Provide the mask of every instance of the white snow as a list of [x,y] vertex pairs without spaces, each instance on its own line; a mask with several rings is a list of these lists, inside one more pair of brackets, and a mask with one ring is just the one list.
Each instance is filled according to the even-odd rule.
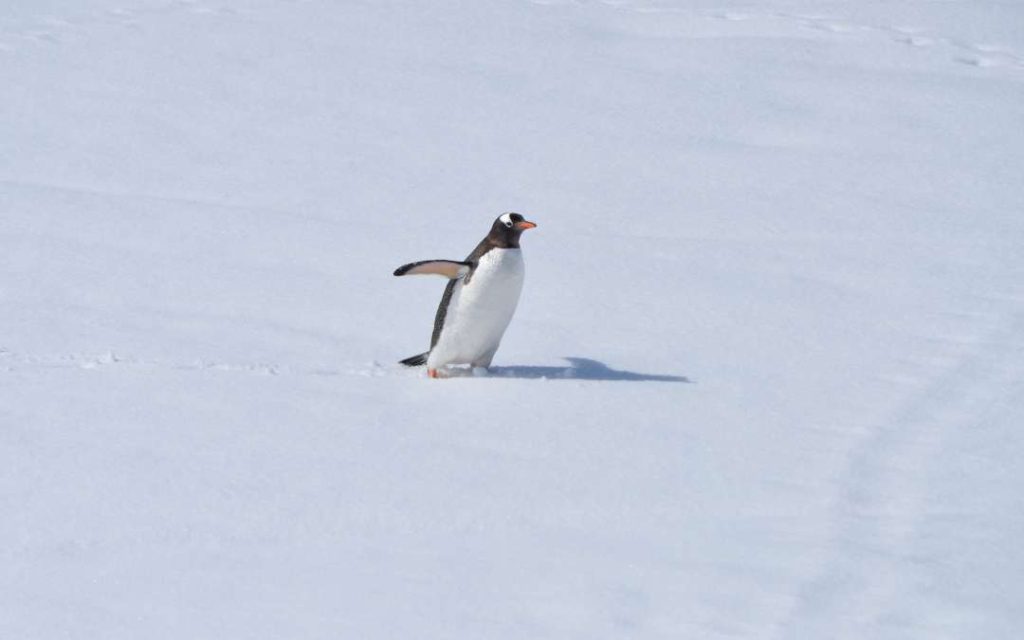
[[[0,20],[0,638],[489,638],[841,638],[1020,638],[1024,632],[1024,201],[1024,4],[991,0],[854,2],[698,0],[375,2],[304,0],[6,0]],[[466,256],[499,213],[510,209],[540,224],[522,239],[530,274],[491,375],[435,381],[393,363],[426,347],[442,283],[412,287],[390,275],[403,262]]]

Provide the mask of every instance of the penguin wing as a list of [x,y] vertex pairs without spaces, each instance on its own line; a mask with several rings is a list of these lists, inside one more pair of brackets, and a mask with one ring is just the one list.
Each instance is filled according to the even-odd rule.
[[471,270],[473,263],[466,261],[465,262],[446,260],[426,260],[405,264],[394,271],[394,276],[434,274],[440,275],[453,280],[463,277]]

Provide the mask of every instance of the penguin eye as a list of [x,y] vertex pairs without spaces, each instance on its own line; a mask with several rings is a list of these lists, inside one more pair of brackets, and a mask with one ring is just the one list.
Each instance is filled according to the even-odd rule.
[[504,222],[504,225],[509,228],[510,228],[513,226],[513,222],[510,220],[508,220]]

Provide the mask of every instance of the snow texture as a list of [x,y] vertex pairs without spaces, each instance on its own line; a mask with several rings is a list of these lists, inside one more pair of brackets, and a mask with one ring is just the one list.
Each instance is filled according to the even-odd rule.
[[[0,14],[0,638],[604,639],[643,638],[1007,639],[1024,637],[1024,126],[1024,4],[991,0],[874,2],[619,0],[614,1],[6,0]],[[426,348],[443,282],[392,277],[393,268],[415,259],[465,256],[501,212],[513,210],[540,224],[522,239],[528,269],[522,299],[490,373],[433,381],[394,362]]]

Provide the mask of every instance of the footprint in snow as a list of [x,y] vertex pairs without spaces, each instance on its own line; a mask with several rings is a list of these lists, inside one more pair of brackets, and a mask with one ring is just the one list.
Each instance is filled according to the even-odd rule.
[[731,12],[718,13],[715,17],[723,20],[736,22],[754,19],[754,16],[750,14],[739,12]]
[[61,42],[61,38],[54,32],[46,30],[36,30],[38,31],[33,31],[26,34],[26,38],[39,42],[44,42],[52,44],[58,44]]
[[895,38],[895,41],[904,44],[917,47],[922,47],[931,46],[937,42],[933,39],[928,37],[909,35],[905,35]]
[[809,21],[804,24],[810,28],[831,33],[852,33],[864,30],[864,27],[847,23],[837,22]]
[[975,56],[959,56],[954,58],[955,61],[966,65],[982,68],[993,67],[999,66],[1001,62],[994,58]]

